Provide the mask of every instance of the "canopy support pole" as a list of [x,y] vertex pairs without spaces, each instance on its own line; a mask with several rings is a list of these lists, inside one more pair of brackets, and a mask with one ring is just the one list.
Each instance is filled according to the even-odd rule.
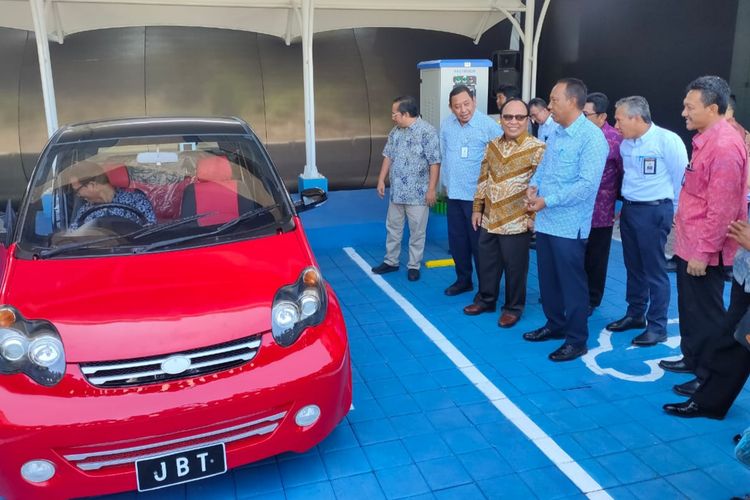
[[522,97],[527,103],[532,96],[532,76],[533,54],[534,26],[535,0],[526,0],[525,5],[523,40],[524,47],[523,54],[522,81]]
[[45,9],[43,0],[30,0],[30,4],[35,33],[43,97],[44,103],[48,137],[52,136],[58,128],[58,121],[49,47],[45,15]]
[[318,172],[316,164],[315,108],[314,103],[313,49],[314,0],[302,0],[301,26],[303,62],[304,109],[305,129],[305,140],[306,162],[303,173],[299,177],[299,191],[312,187],[319,187],[327,191],[327,179]]
[[541,10],[540,17],[537,23],[536,31],[534,36],[533,49],[531,84],[531,95],[535,96],[536,94],[537,75],[538,65],[538,51],[539,43],[544,21],[546,16],[549,5],[551,0],[545,0]]

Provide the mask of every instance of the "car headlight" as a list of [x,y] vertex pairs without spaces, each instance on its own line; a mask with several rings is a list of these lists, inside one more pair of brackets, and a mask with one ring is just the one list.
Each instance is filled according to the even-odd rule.
[[32,341],[29,347],[29,359],[34,363],[42,367],[49,367],[55,365],[63,355],[62,345],[60,341],[50,336],[43,336]]
[[278,344],[284,347],[290,346],[298,339],[305,328],[319,324],[325,316],[327,305],[327,296],[325,286],[321,274],[316,268],[311,266],[304,269],[295,283],[283,287],[278,290],[275,296],[272,309],[272,331],[273,337]]
[[38,383],[42,385],[51,386],[57,384],[63,377],[65,370],[65,355],[63,345],[57,332],[48,321],[24,319],[16,309],[3,305],[0,309],[0,318],[12,318],[12,321],[3,321],[0,330],[0,374],[7,374],[24,373]]

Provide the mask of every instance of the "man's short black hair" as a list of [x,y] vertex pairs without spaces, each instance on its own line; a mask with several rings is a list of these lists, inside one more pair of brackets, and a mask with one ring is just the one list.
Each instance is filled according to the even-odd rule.
[[496,89],[495,94],[503,94],[508,100],[513,99],[521,99],[521,93],[519,89],[515,85],[509,84],[500,84]]
[[526,110],[526,115],[528,116],[530,111],[529,110],[529,105],[521,99],[519,98],[510,98],[501,106],[500,111],[502,115],[503,111],[508,104],[512,102],[519,102],[523,104]]
[[599,92],[595,92],[587,95],[586,99],[586,103],[592,103],[595,111],[598,114],[607,113],[609,108],[609,100],[607,96],[603,93]]
[[718,76],[709,75],[700,77],[692,81],[686,88],[686,93],[695,90],[701,92],[701,101],[705,107],[716,104],[718,108],[718,113],[722,115],[725,114],[731,93],[729,85],[724,79]]
[[412,96],[406,96],[400,96],[394,99],[392,103],[398,103],[398,108],[397,108],[400,113],[409,115],[411,117],[419,117],[419,106],[417,100]]
[[449,95],[449,105],[453,97],[465,91],[471,98],[475,97],[474,91],[469,87],[465,85],[456,85],[451,91]]
[[531,99],[528,104],[529,107],[535,106],[547,109],[548,105],[546,101],[542,98],[538,97],[534,97],[536,98]]
[[566,84],[565,93],[566,97],[575,101],[578,109],[582,110],[586,101],[587,92],[587,88],[585,84],[582,80],[575,78],[563,78],[557,81],[557,84]]

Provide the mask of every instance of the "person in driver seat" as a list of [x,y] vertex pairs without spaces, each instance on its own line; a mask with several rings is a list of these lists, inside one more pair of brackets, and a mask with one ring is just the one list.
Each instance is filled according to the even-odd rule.
[[[70,181],[71,188],[82,200],[71,220],[69,228],[76,229],[85,223],[100,217],[121,217],[143,225],[150,225],[156,223],[156,216],[152,205],[144,193],[138,190],[128,190],[115,187],[111,185],[108,177],[100,166],[91,162],[80,162],[75,169],[85,172],[85,177],[77,177],[71,174]],[[83,214],[97,205],[102,205],[101,209],[91,211],[83,220],[79,220]]]

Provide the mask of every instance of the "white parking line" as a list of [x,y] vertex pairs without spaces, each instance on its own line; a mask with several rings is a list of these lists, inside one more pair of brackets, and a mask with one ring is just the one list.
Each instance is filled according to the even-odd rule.
[[560,471],[566,475],[587,497],[593,500],[612,500],[612,498],[597,481],[593,478],[549,436],[496,386],[432,324],[407,300],[380,276],[372,273],[370,265],[351,247],[345,247],[344,251],[368,276],[372,281],[402,309],[423,332],[488,399],[502,414],[536,445],[538,449],[548,457]]

